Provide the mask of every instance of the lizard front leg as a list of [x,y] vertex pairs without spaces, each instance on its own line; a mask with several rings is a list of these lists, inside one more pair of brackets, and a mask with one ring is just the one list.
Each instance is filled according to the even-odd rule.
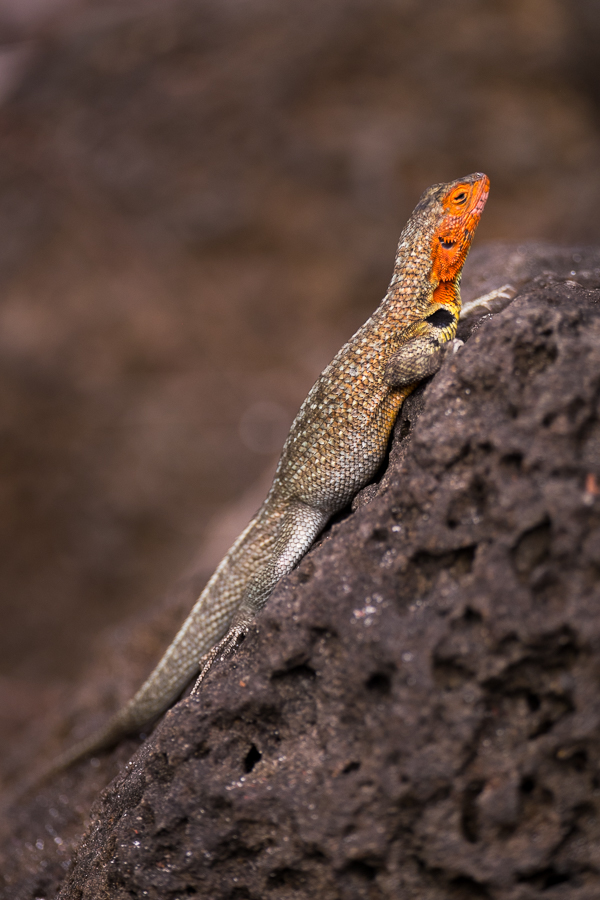
[[426,319],[412,326],[407,330],[402,347],[390,357],[385,368],[383,378],[385,383],[394,388],[403,388],[414,384],[435,373],[440,367],[444,357],[444,349],[456,332],[456,317],[448,309],[440,308]]

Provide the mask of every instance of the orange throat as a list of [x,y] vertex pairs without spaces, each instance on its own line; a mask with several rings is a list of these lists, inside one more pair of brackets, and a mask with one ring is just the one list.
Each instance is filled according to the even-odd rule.
[[433,293],[432,302],[436,305],[456,305],[458,298],[458,278],[473,238],[489,193],[489,179],[484,174],[473,183],[467,182],[455,184],[441,202],[446,213],[436,230],[432,240],[431,255],[432,263],[431,282],[436,285]]

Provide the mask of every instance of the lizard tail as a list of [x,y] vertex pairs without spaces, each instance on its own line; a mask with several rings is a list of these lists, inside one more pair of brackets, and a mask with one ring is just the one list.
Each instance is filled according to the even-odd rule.
[[8,798],[7,805],[11,805],[78,761],[112,746],[125,736],[141,730],[167,709],[199,671],[203,656],[226,633],[243,589],[240,585],[236,591],[229,590],[228,603],[222,603],[218,615],[211,611],[214,599],[222,590],[222,582],[230,578],[230,558],[237,545],[250,534],[257,525],[254,519],[229,552],[207,584],[174,640],[156,667],[131,700],[101,727],[69,748],[25,779]]
[[[40,768],[18,785],[13,795],[9,791],[8,806],[13,805],[16,800],[20,800],[74,764],[94,754],[110,748],[125,736],[138,732],[165,711],[192,679],[199,669],[199,661],[183,674],[177,683],[171,682],[171,694],[164,698],[164,702],[159,708],[153,691],[148,692],[147,681],[129,702],[102,726],[57,756],[48,764]],[[149,703],[149,692],[153,701]]]

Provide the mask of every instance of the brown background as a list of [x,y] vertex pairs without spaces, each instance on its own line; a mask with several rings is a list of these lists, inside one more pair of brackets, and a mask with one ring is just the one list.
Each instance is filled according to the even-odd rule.
[[[53,686],[77,677],[103,630],[137,610],[155,605],[207,536],[214,539],[215,515],[262,477],[316,374],[375,306],[386,288],[398,233],[424,187],[480,169],[491,177],[492,195],[476,241],[548,239],[564,242],[598,243],[600,191],[600,7],[592,0],[394,0],[179,0],[61,3],[44,0],[0,2],[0,601],[0,726],[13,730],[31,711],[32,696],[51,697]],[[220,548],[205,553],[207,569]]]

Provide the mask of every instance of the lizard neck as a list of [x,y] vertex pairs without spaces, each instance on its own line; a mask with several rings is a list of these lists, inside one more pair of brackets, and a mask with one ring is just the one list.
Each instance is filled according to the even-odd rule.
[[460,273],[451,280],[447,281],[439,281],[436,287],[433,289],[430,303],[433,312],[442,307],[450,310],[457,320],[460,314],[461,306],[460,281],[461,278]]

